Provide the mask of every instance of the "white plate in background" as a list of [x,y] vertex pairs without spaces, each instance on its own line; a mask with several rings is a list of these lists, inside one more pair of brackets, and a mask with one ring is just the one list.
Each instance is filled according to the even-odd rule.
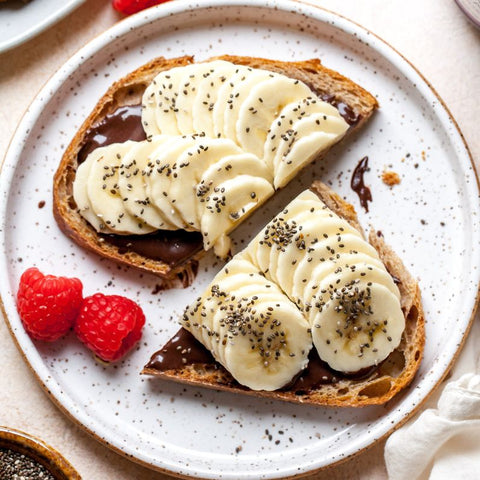
[[67,15],[86,0],[8,0],[4,2],[0,2],[0,53],[15,47],[27,41],[43,31]]
[[[298,2],[241,0],[232,1],[204,0],[197,3],[174,1],[127,18],[84,47],[55,74],[31,105],[15,135],[1,171],[0,196],[1,243],[5,246],[0,258],[0,292],[9,325],[24,356],[55,403],[95,437],[112,448],[149,467],[183,476],[230,479],[280,478],[317,470],[361,451],[385,435],[411,415],[446,374],[467,333],[475,305],[480,269],[478,184],[468,151],[448,110],[417,71],[382,40],[357,25],[328,11]],[[157,292],[157,278],[115,265],[80,249],[60,232],[51,214],[51,179],[69,141],[110,83],[154,57],[194,54],[200,59],[227,53],[296,60],[319,56],[325,65],[343,73],[375,94],[382,106],[364,129],[333,149],[324,162],[311,166],[235,232],[234,239],[239,247],[315,177],[328,182],[357,208],[362,224],[380,229],[421,285],[427,322],[426,356],[411,387],[384,406],[340,409],[296,405],[188,387],[137,375],[146,362],[178,329],[176,319],[221,266],[209,255],[202,261],[199,276],[189,289]],[[22,271],[33,264],[46,273],[77,276],[83,281],[86,295],[97,291],[126,295],[142,304],[148,321],[143,338],[134,353],[114,367],[99,366],[72,335],[51,345],[32,342],[24,332],[15,309],[14,295]],[[351,174],[361,157],[369,156],[371,170],[364,176],[374,195],[368,215],[362,210],[350,185]],[[380,178],[384,169],[395,170],[402,182],[390,189]]]

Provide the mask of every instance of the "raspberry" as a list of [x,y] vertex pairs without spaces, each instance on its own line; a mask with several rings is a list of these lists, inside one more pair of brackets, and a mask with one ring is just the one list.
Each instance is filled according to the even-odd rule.
[[105,361],[116,361],[127,353],[141,337],[145,318],[142,309],[133,301],[122,296],[97,293],[84,299],[81,310],[76,322],[74,329],[79,339],[101,359]]
[[168,0],[112,0],[113,8],[122,13],[128,15],[135,13],[147,8],[166,2]]
[[17,309],[26,331],[32,338],[47,341],[54,341],[66,334],[72,327],[82,303],[82,283],[76,278],[57,277],[52,275],[43,275],[38,269],[33,267],[26,270],[21,276],[17,296]]

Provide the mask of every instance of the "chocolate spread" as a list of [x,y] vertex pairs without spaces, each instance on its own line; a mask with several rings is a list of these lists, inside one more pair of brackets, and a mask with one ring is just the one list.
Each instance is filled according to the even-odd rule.
[[359,197],[361,205],[368,213],[368,202],[372,200],[372,195],[369,187],[365,185],[363,174],[367,171],[368,167],[368,157],[366,156],[361,159],[354,171],[351,181],[351,188],[356,192]]
[[201,344],[196,339],[192,334],[182,327],[169,341],[162,349],[153,354],[146,367],[152,369],[159,371],[164,371],[183,368],[187,365],[200,364],[206,365],[216,363],[210,352]]
[[122,106],[104,117],[101,122],[90,128],[85,135],[83,145],[77,156],[78,165],[80,164],[87,158],[88,154],[97,148],[109,145],[115,143],[122,143],[128,140],[141,141],[147,138],[141,123],[141,105],[132,105],[130,106]]
[[166,231],[168,230],[160,230],[153,233],[144,235],[128,235],[100,234],[98,235],[110,243],[118,247],[119,254],[123,254],[129,251],[133,251],[147,258],[154,260],[159,260],[173,267],[180,265],[202,249],[203,242],[201,232],[189,232],[182,230]]
[[[162,349],[154,353],[145,367],[145,369],[162,372],[172,370],[176,370],[191,365],[195,365],[218,366],[210,352],[189,332],[182,327]],[[283,390],[294,392],[299,395],[306,393],[323,384],[332,384],[343,378],[350,378],[358,380],[369,375],[374,371],[376,367],[364,369],[358,372],[351,374],[336,372],[320,359],[315,348],[312,348],[309,357],[309,362],[307,368],[288,384]]]
[[361,115],[356,113],[345,103],[336,99],[334,95],[330,94],[320,94],[319,97],[324,101],[334,106],[339,112],[339,113],[343,118],[351,127],[357,124],[361,119]]

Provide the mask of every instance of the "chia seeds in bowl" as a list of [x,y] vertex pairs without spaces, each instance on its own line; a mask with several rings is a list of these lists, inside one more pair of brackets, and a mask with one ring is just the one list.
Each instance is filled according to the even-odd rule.
[[36,479],[51,480],[55,480],[55,478],[44,466],[33,459],[32,458],[12,449],[0,447],[0,478],[16,480],[32,480]]
[[0,427],[0,478],[12,480],[81,480],[80,476],[66,459],[57,451],[37,438],[17,430],[5,427]]

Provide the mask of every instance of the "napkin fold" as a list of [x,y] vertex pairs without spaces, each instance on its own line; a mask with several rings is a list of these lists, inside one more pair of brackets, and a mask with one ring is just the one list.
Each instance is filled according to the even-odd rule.
[[385,447],[385,460],[390,480],[449,480],[458,479],[467,480],[480,478],[480,375],[470,373],[462,375],[458,380],[447,383],[440,397],[436,409],[427,409],[413,422],[393,433],[388,440]]

